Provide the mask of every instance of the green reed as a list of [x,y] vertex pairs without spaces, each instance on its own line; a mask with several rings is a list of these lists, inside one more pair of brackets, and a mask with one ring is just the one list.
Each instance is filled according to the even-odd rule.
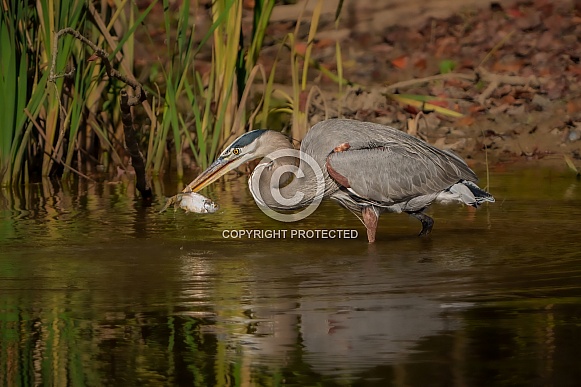
[[[251,32],[243,36],[243,0],[215,0],[209,12],[211,27],[199,32],[192,16],[197,1],[184,0],[177,11],[171,10],[170,0],[161,0],[163,11],[163,28],[167,44],[166,57],[159,60],[162,76],[158,86],[155,76],[156,68],[146,67],[136,70],[135,43],[137,30],[147,38],[154,28],[148,27],[146,18],[160,1],[154,0],[146,9],[140,10],[129,0],[95,3],[82,0],[37,0],[35,4],[25,2],[1,3],[0,30],[0,92],[6,97],[0,107],[0,179],[3,185],[28,181],[44,176],[90,175],[96,171],[115,172],[114,166],[126,169],[123,132],[120,122],[119,91],[127,86],[118,80],[107,77],[100,61],[86,61],[93,52],[69,34],[61,37],[57,43],[56,73],[64,73],[75,67],[73,76],[57,78],[55,82],[48,82],[55,33],[67,26],[77,30],[106,51],[113,66],[128,77],[137,77],[136,71],[149,72],[143,79],[151,97],[134,111],[141,128],[142,149],[149,173],[160,174],[170,163],[176,167],[178,178],[182,177],[184,152],[191,153],[197,166],[204,167],[215,158],[224,144],[260,122],[264,126],[272,113],[276,113],[273,82],[276,63],[269,75],[257,63],[274,4],[273,0],[256,0],[253,10]],[[307,127],[306,115],[299,106],[301,95],[307,91],[307,74],[322,4],[320,0],[311,21],[307,52],[303,55],[292,51],[293,75],[293,90],[284,109],[292,114],[297,138],[301,138]],[[203,49],[211,50],[211,64],[206,70],[193,66]],[[290,34],[281,45],[287,43],[294,48],[294,34]],[[261,95],[260,101],[253,102],[254,95]],[[202,40],[193,41],[198,34]]]
[[41,52],[40,37],[40,32],[32,26],[39,23],[38,15],[22,2],[16,2],[9,7],[3,2],[0,6],[2,10],[0,18],[0,92],[3,97],[3,102],[0,106],[0,124],[2,128],[0,132],[0,180],[3,186],[21,179],[28,145],[33,127],[31,121],[38,116],[41,106],[46,96],[44,91],[48,74],[42,74],[34,65]]

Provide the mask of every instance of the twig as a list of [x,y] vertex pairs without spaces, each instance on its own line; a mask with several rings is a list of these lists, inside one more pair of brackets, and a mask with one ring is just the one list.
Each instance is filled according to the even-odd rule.
[[[58,163],[62,165],[66,168],[82,177],[93,182],[97,182],[95,180],[91,178],[79,171],[63,162],[62,159],[58,160],[47,152],[45,152],[53,161]],[[34,118],[28,110],[29,109],[25,108],[24,111],[34,126],[45,140],[46,142],[46,136],[43,130],[42,129],[35,120]]]
[[46,141],[47,141],[47,138],[45,133],[43,130],[35,120],[34,118],[29,111],[28,108],[24,108],[24,111],[26,115],[27,115],[31,122],[35,127],[38,131],[42,138]]
[[[136,176],[136,187],[141,194],[143,199],[150,202],[153,196],[152,191],[147,183],[144,158],[140,150],[135,131],[133,128],[133,120],[131,114],[131,106],[135,106],[147,101],[146,94],[141,85],[135,78],[126,76],[114,69],[108,57],[107,52],[85,37],[79,32],[71,28],[65,28],[55,34],[52,61],[49,77],[49,81],[54,83],[54,80],[64,75],[55,75],[56,57],[58,54],[58,40],[63,34],[68,34],[79,40],[90,47],[95,52],[88,60],[90,61],[100,57],[109,77],[120,80],[135,90],[136,96],[129,96],[125,90],[121,90],[121,104],[122,118],[124,129],[125,147],[131,158]],[[74,171],[76,171],[68,166],[61,162],[66,167]],[[74,68],[73,70],[65,75],[74,73]]]
[[480,104],[484,105],[485,102],[492,94],[498,87],[500,84],[498,80],[492,80],[494,81],[490,82],[486,89],[479,95],[477,99]]
[[481,80],[488,82],[498,81],[499,83],[512,85],[516,86],[527,85],[534,87],[539,87],[547,81],[543,78],[514,76],[492,73],[481,67],[478,67],[473,74],[461,73],[449,73],[408,80],[391,84],[386,87],[386,92],[394,91],[401,88],[405,88],[434,81],[452,79],[461,79],[474,82]]
[[513,86],[529,86],[537,88],[546,81],[544,79],[535,77],[533,76],[527,77],[491,73],[482,67],[478,67],[475,72],[480,79],[490,82],[486,89],[481,94],[478,98],[478,102],[483,106],[485,101],[501,84],[507,84]]
[[[110,47],[115,50],[117,45],[115,40],[110,33],[100,15],[91,1],[87,2],[88,9],[95,23],[99,29],[102,35]],[[121,51],[117,49],[116,58],[120,64],[122,70],[126,73],[128,77],[136,81],[132,73],[131,69],[123,58]],[[145,111],[151,122],[154,128],[157,123],[157,118],[147,100],[143,100],[142,105]]]
[[506,84],[514,86],[525,86],[527,85],[533,87],[538,88],[547,81],[545,78],[539,78],[534,76],[526,77],[509,75],[492,73],[482,67],[478,67],[475,71],[476,75],[481,79],[487,82],[491,82],[496,81],[502,84]]
[[417,85],[434,81],[453,79],[460,79],[469,81],[475,83],[481,80],[489,83],[488,87],[481,94],[478,99],[479,104],[484,104],[484,102],[494,91],[498,87],[502,84],[506,84],[514,86],[529,86],[538,88],[548,80],[534,76],[526,77],[492,73],[482,67],[477,67],[473,74],[461,73],[452,73],[440,74],[423,78],[413,79],[395,83],[387,86],[385,91],[389,93],[402,88],[406,88]]
[[88,59],[93,60],[97,57],[101,59],[107,73],[109,77],[118,79],[131,87],[135,90],[136,95],[129,98],[128,102],[129,106],[135,106],[146,100],[147,96],[140,83],[135,80],[135,79],[127,77],[115,69],[113,67],[106,52],[84,36],[79,32],[71,28],[63,28],[55,35],[53,43],[52,60],[49,77],[49,81],[52,82],[61,77],[73,75],[75,68],[64,74],[55,74],[56,60],[58,53],[58,41],[61,36],[68,34],[79,40],[90,47],[94,52],[93,56]]
[[56,158],[49,154],[50,153],[45,152],[46,155],[49,156],[52,160],[58,164],[60,164],[65,168],[78,175],[81,177],[86,179],[94,183],[96,183],[97,182],[93,179],[74,168],[68,165],[64,162],[61,160],[56,159]]
[[512,30],[499,41],[486,55],[480,63],[478,67],[482,67],[494,53],[500,49],[510,38],[515,32],[517,30]]
[[136,133],[133,127],[133,119],[132,119],[130,106],[128,102],[129,96],[125,90],[121,90],[121,101],[120,105],[122,114],[122,120],[124,129],[125,147],[131,157],[133,168],[134,166],[136,177],[136,187],[141,194],[143,199],[147,200],[151,200],[152,196],[152,191],[147,182],[145,170],[145,162],[142,154],[139,148],[138,142],[136,137]]
[[475,81],[477,77],[473,74],[457,73],[447,73],[445,74],[440,74],[416,79],[412,79],[392,84],[386,87],[386,92],[396,91],[401,88],[405,88],[413,86],[420,84],[427,83],[434,81],[452,79],[462,79],[470,81]]

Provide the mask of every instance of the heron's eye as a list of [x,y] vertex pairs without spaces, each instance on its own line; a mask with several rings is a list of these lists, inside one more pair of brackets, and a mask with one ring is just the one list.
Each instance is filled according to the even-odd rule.
[[235,155],[239,155],[240,153],[240,148],[234,148],[232,151],[233,154]]

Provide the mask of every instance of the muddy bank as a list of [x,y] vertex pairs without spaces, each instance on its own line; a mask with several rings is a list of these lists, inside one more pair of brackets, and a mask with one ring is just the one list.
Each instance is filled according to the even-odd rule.
[[[337,63],[334,42],[339,39],[342,49],[342,61],[345,76],[352,84],[342,96],[338,96],[336,84],[324,77],[313,78],[312,83],[321,87],[323,94],[311,107],[311,124],[320,121],[326,114],[377,122],[408,130],[410,122],[414,133],[441,147],[451,149],[465,157],[479,162],[483,160],[485,149],[495,163],[504,163],[535,159],[563,163],[563,155],[567,155],[580,167],[581,129],[581,5],[571,1],[536,0],[515,2],[505,1],[490,2],[478,1],[467,2],[437,1],[427,5],[414,1],[395,1],[385,5],[370,1],[346,1],[339,27],[335,28],[333,19],[336,2],[327,2],[313,51],[316,60],[330,70],[336,71]],[[300,4],[276,7],[270,28],[271,46],[264,49],[261,61],[268,67],[274,59],[275,44],[289,31],[302,6]],[[422,108],[403,104],[386,97],[386,93],[400,93],[439,97],[435,104],[462,113],[464,117],[454,118],[423,108],[424,115],[414,128],[412,120]],[[289,71],[280,65],[278,81],[283,83]],[[448,72],[443,79],[432,79],[428,82],[407,81],[433,77]],[[306,27],[300,30],[305,40],[308,31]]]
[[[339,23],[334,20],[338,0],[325,0],[317,35],[313,43],[312,57],[321,66],[337,74],[336,40],[341,43],[343,75],[351,84],[339,93],[337,83],[313,69],[308,82],[322,90],[309,109],[311,125],[327,117],[344,117],[387,124],[413,133],[440,147],[452,149],[473,163],[484,162],[486,152],[494,163],[510,163],[534,160],[565,166],[564,154],[581,169],[581,0],[533,0],[529,1],[437,0],[427,2],[420,0],[397,0],[380,2],[371,0],[345,0]],[[288,5],[277,4],[274,9],[259,61],[268,73],[278,59],[275,80],[279,89],[290,91],[290,67],[288,50],[277,59],[280,45],[286,34],[295,30],[296,22],[303,11],[305,0]],[[435,105],[461,113],[462,117],[454,118],[424,106],[410,106],[385,96],[391,93],[436,97]],[[152,43],[142,42],[141,53],[145,69],[156,56],[152,54],[165,45],[160,34]],[[194,11],[198,32],[209,27],[208,0],[202,0]],[[209,68],[211,53],[207,46],[196,58],[195,66],[203,72]],[[245,34],[251,32],[253,0],[245,1]],[[297,42],[305,47],[310,25],[304,21],[298,30]],[[316,2],[309,1],[302,20],[309,20]],[[424,115],[414,122],[420,110]]]

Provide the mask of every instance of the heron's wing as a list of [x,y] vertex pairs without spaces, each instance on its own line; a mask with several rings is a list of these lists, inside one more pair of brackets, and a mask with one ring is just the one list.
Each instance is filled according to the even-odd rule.
[[446,189],[463,179],[475,180],[476,176],[464,162],[454,154],[443,151],[424,143],[416,142],[406,143],[392,142],[382,143],[340,144],[327,158],[326,166],[330,176],[340,185],[348,188],[350,192],[364,199],[389,204],[403,202],[418,196],[434,194]]

